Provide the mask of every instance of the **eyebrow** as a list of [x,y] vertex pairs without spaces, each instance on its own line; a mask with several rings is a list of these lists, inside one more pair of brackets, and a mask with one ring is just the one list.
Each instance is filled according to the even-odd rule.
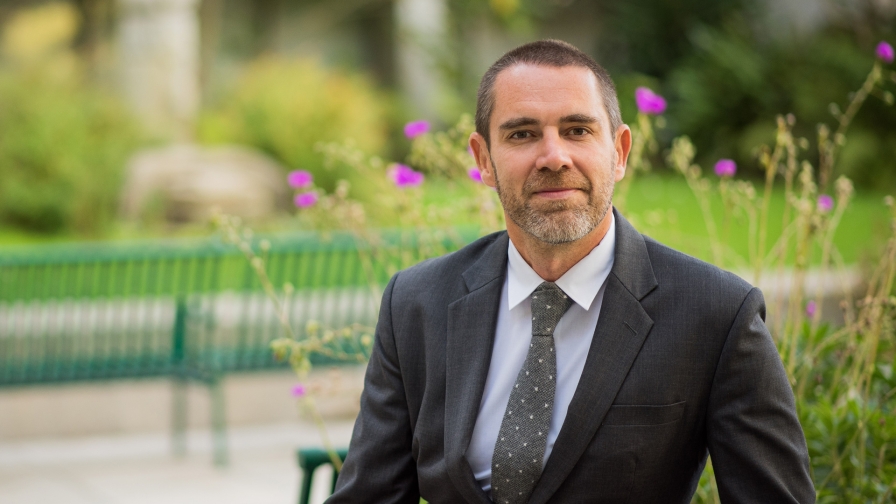
[[[506,121],[499,126],[499,130],[510,130],[525,126],[530,126],[539,124],[539,121],[530,117],[518,117]],[[559,120],[561,124],[569,123],[590,124],[598,123],[600,122],[598,118],[584,114],[572,114],[563,117]]]
[[499,130],[506,130],[515,129],[523,126],[527,126],[536,125],[539,123],[536,119],[528,117],[520,117],[518,118],[514,118],[506,121],[499,126]]
[[563,117],[559,120],[561,124],[566,123],[576,123],[591,124],[600,122],[598,118],[584,114],[572,114]]

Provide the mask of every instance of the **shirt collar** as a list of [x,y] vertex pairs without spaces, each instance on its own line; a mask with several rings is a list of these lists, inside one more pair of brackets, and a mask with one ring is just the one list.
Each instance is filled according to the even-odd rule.
[[[589,310],[599,290],[611,271],[614,261],[615,239],[615,217],[611,212],[611,223],[606,235],[594,249],[571,268],[555,282],[574,302],[586,310]],[[526,263],[510,239],[508,249],[508,309],[511,310],[528,297],[544,280]]]

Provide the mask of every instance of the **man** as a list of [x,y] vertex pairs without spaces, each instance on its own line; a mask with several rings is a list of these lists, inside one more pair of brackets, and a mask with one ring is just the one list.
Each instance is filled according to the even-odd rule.
[[484,182],[497,190],[506,216],[507,231],[482,238],[462,250],[397,273],[386,287],[356,428],[332,503],[418,502],[420,495],[431,503],[593,503],[689,503],[710,454],[723,503],[814,503],[805,440],[795,412],[793,393],[764,321],[765,308],[761,293],[735,276],[670,249],[637,233],[611,206],[612,188],[624,175],[632,132],[621,122],[615,90],[606,72],[586,55],[563,41],[542,41],[521,46],[502,57],[483,77],[477,105],[476,131],[469,140]]

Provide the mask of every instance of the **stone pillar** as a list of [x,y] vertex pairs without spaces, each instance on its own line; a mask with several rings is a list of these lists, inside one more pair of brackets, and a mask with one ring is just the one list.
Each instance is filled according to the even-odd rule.
[[150,129],[180,141],[191,139],[194,120],[200,104],[199,85],[199,33],[198,0],[119,0],[119,53],[124,93],[129,103]]
[[445,85],[437,64],[438,51],[445,51],[444,41],[447,10],[444,0],[396,0],[394,4],[394,12],[396,23],[397,81],[420,118],[431,119],[436,118],[439,107],[438,101]]

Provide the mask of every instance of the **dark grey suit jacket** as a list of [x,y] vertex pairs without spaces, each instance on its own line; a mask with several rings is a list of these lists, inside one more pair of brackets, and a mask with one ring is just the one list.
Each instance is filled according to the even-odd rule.
[[[668,248],[639,233],[617,213],[615,263],[608,278],[602,308],[586,364],[556,443],[529,503],[689,503],[709,453],[712,459],[723,503],[806,503],[815,501],[804,435],[797,419],[792,391],[764,320],[765,308],[761,293],[736,276]],[[508,236],[504,231],[485,237],[455,253],[421,263],[394,276],[385,291],[361,404],[347,459],[330,503],[417,503],[421,495],[431,503],[489,503],[488,497],[479,487],[465,458],[480,403],[490,363],[499,302],[506,272]]]

